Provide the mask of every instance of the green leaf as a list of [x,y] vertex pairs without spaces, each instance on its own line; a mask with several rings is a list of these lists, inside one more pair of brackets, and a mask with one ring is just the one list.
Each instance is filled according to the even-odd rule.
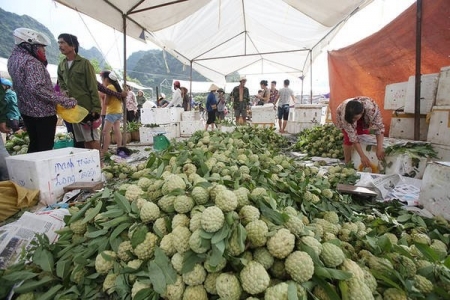
[[352,274],[349,272],[335,269],[317,266],[315,266],[314,273],[318,276],[322,278],[336,279],[341,280],[346,280],[351,278]]
[[298,300],[297,288],[295,283],[294,282],[290,282],[288,286],[288,300]]
[[411,215],[409,214],[404,214],[400,215],[397,219],[397,221],[403,223],[409,221],[411,219]]
[[152,294],[154,294],[152,290],[150,288],[147,288],[140,290],[135,296],[133,299],[134,300],[147,300],[151,299]]
[[329,299],[338,300],[340,300],[341,299],[334,289],[331,288],[329,283],[321,278],[314,275],[313,277],[313,281],[314,281],[324,289]]
[[7,274],[1,277],[3,281],[4,280],[15,282],[13,283],[19,282],[23,280],[27,280],[35,277],[39,275],[39,274],[28,271],[18,271]]
[[439,257],[433,249],[426,245],[418,243],[415,243],[416,248],[418,248],[423,255],[430,261],[433,262],[437,262],[439,261]]
[[152,261],[149,265],[149,277],[152,283],[152,285],[154,289],[157,293],[162,294],[165,292],[166,288],[166,282],[165,277],[163,271],[156,263],[156,262]]
[[118,192],[115,192],[114,195],[114,199],[118,206],[122,209],[127,213],[129,213],[131,212],[131,208],[130,203],[123,195]]
[[245,243],[247,236],[247,232],[244,226],[240,223],[239,223],[236,229],[237,230],[238,240],[239,249],[244,250],[245,248]]
[[112,220],[101,223],[101,227],[102,226],[106,229],[110,228],[115,227],[125,222],[130,222],[130,217],[127,215],[123,215],[123,216],[113,219]]
[[37,298],[37,300],[45,300],[54,299],[55,294],[63,287],[61,284],[59,284],[57,285],[52,287],[46,292],[44,294]]
[[136,248],[136,246],[142,243],[145,239],[146,235],[148,232],[148,230],[146,226],[139,226],[134,232],[131,239],[131,243],[133,248]]
[[183,264],[182,268],[181,273],[184,274],[193,270],[195,265],[198,263],[200,263],[204,262],[206,258],[206,254],[198,254],[194,252],[191,249],[183,254]]
[[88,238],[96,238],[103,235],[107,234],[109,230],[105,229],[101,229],[103,230],[99,230],[85,233],[85,235],[84,236]]
[[59,260],[56,265],[56,275],[60,278],[64,280],[68,275],[70,271],[71,261],[67,260]]
[[103,217],[108,218],[116,218],[121,216],[125,214],[124,210],[121,209],[116,206],[113,206],[118,208],[113,208],[111,209],[107,208],[107,211],[103,212],[102,215]]
[[214,235],[216,233],[213,233],[207,232],[202,229],[201,228],[199,236],[204,239],[211,239]]
[[212,244],[211,249],[212,247],[211,256],[209,262],[212,267],[216,267],[222,260],[222,257],[224,252],[225,246],[225,242],[222,240],[216,244]]
[[230,232],[230,228],[227,223],[224,223],[224,224],[220,230],[215,233],[211,239],[211,243],[214,244],[215,244],[223,240],[227,237]]
[[131,223],[123,223],[119,225],[112,231],[112,232],[110,236],[110,241],[117,238],[124,230],[128,229],[131,225]]
[[26,281],[21,285],[15,288],[14,287],[14,292],[21,294],[31,292],[33,292],[38,288],[47,284],[55,280],[52,277],[48,276],[44,276],[43,278],[37,281],[36,280],[32,280]]
[[170,260],[162,250],[158,247],[156,247],[155,252],[155,257],[154,262],[161,268],[164,275],[166,284],[173,284],[176,282],[177,278],[177,273],[175,269],[173,267]]
[[52,272],[53,272],[54,264],[54,259],[52,254],[49,250],[40,248],[36,248],[35,253],[33,255],[33,262],[39,266],[43,271]]
[[444,262],[444,265],[448,268],[450,269],[450,256],[447,256],[447,257]]
[[96,206],[91,210],[87,213],[82,221],[83,225],[84,224],[94,219],[94,218],[100,211],[102,207],[103,203],[102,201],[98,201]]

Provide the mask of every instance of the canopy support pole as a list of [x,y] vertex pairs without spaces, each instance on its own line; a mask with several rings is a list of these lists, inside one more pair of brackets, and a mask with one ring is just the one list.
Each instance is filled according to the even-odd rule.
[[312,50],[310,50],[310,104],[312,104],[313,98],[313,69],[312,64],[313,60],[312,55]]
[[[123,60],[124,58],[123,76],[124,84],[123,88],[125,89],[127,82],[126,83],[127,71],[127,63],[126,61],[127,55],[126,48],[127,50],[126,43],[126,23],[127,17],[124,13],[122,16],[123,20],[123,43],[124,47],[123,51],[124,55]],[[127,115],[126,104],[126,100],[122,103],[123,109],[123,124],[122,141],[122,145],[125,147],[127,143]]]
[[420,106],[421,84],[421,44],[422,22],[422,10],[423,6],[422,4],[422,0],[417,0],[417,4],[416,29],[416,63],[415,86],[415,99],[414,122],[414,140],[420,140]]
[[188,109],[190,112],[191,108],[192,91],[192,85],[193,69],[193,60],[191,60],[190,63],[190,79],[189,96],[189,101],[188,108],[190,109]]

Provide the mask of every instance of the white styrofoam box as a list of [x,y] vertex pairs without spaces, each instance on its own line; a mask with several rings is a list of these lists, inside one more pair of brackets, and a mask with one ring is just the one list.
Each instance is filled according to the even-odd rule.
[[296,122],[306,122],[311,123],[309,122],[321,124],[322,118],[322,117],[324,105],[308,104],[304,104],[302,105],[298,105],[295,107],[294,120]]
[[181,122],[181,114],[185,110],[182,108],[172,107],[170,108],[151,108],[147,109],[141,108],[141,123],[144,124],[159,124],[157,125],[172,123]]
[[437,90],[436,99],[436,105],[439,106],[450,106],[450,66],[446,66],[448,67],[442,67],[440,71],[439,81]]
[[204,130],[205,126],[201,120],[195,120],[191,121],[182,121],[178,124],[180,124],[179,129],[180,127],[180,135],[183,136],[190,136],[194,133],[199,130]]
[[439,160],[444,161],[450,161],[450,146],[443,145],[437,144],[431,144],[433,148],[437,153],[437,156]]
[[288,121],[286,127],[286,131],[291,134],[296,134],[301,132],[306,129],[312,128],[319,125],[319,123],[306,122],[302,122]]
[[196,121],[200,120],[200,112],[198,111],[183,111],[181,114],[181,121]]
[[[363,142],[360,142],[361,147],[364,153],[368,158],[373,166],[377,166],[376,167],[378,171],[376,172],[376,170],[372,170],[373,174],[374,173],[379,173],[381,166],[381,165],[376,155],[376,151],[377,147],[376,145],[367,144]],[[361,159],[357,151],[353,148],[352,153],[351,160],[355,168],[355,169],[359,170],[361,165]],[[366,171],[368,170],[363,170]]]
[[[168,123],[176,123],[181,121],[181,115],[184,111],[184,108],[178,107],[170,107],[168,109],[170,113],[170,118],[169,122],[165,122]],[[164,108],[162,109],[166,109],[168,108]]]
[[[414,126],[415,114],[409,114],[402,112],[394,112],[392,115],[389,134],[389,137],[394,138],[407,139],[414,140]],[[428,128],[428,124],[426,121],[426,115],[420,115],[420,141],[427,141]]]
[[163,130],[159,127],[141,127],[139,128],[140,138],[140,143],[149,144],[153,144],[153,137],[157,132],[161,132]]
[[394,83],[387,85],[385,90],[384,109],[389,110],[395,110],[399,109],[404,108],[405,104],[406,95],[408,84],[408,82],[400,82],[398,83]]
[[26,188],[40,190],[40,202],[47,206],[56,203],[64,193],[64,187],[77,182],[88,182],[99,181],[102,179],[99,150],[85,149],[69,147],[65,148],[7,157],[6,160],[10,180]]
[[160,125],[160,131],[166,132],[165,133],[164,135],[170,140],[170,139],[179,138],[180,136],[180,123],[178,122],[179,123],[164,124]]
[[[420,107],[420,114],[425,114],[429,113],[434,105],[436,96],[437,88],[439,77],[439,73],[434,73],[432,74],[425,74],[421,76],[421,84]],[[407,92],[406,94],[404,112],[409,113],[415,113],[415,76],[410,76],[408,82]]]
[[389,155],[385,157],[386,166],[384,170],[383,170],[386,175],[394,174],[398,174],[405,177],[409,177],[418,179],[422,179],[429,159],[424,157],[417,159],[412,159],[409,155],[405,154],[396,154],[394,155]]
[[450,106],[434,106],[432,111],[428,130],[427,141],[432,143],[450,146]]
[[252,122],[257,123],[267,123],[274,122],[276,118],[276,110],[274,110],[274,108],[273,104],[265,104],[267,105],[259,106],[253,106],[251,107],[252,115],[251,120],[252,118]]
[[288,121],[294,121],[295,119],[295,109],[290,109],[289,114]]
[[450,162],[435,162],[428,164],[423,175],[422,184],[419,197],[419,203],[427,210],[437,217],[439,215],[450,221],[450,200],[448,190],[448,185],[450,181]]

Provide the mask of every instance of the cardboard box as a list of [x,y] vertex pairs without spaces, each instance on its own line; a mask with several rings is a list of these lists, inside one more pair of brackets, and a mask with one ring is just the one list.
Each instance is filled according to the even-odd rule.
[[[435,73],[431,74],[425,74],[421,76],[421,84],[420,107],[420,114],[426,114],[430,112],[435,104],[437,89],[439,78],[439,73]],[[407,94],[406,92],[405,105],[404,112],[409,113],[415,113],[415,76],[410,76],[408,81]]]
[[304,104],[302,105],[296,105],[294,111],[294,121],[297,122],[310,123],[314,123],[321,124],[322,120],[322,116],[324,115],[323,109],[327,106],[322,105],[308,104]]
[[387,85],[385,90],[384,109],[387,110],[394,110],[403,109],[405,105],[406,94],[408,85],[408,82],[401,82],[397,83],[394,83]]
[[435,162],[428,164],[423,175],[422,184],[419,197],[419,203],[427,210],[437,217],[439,215],[450,221],[450,201],[448,189],[448,185],[450,181],[450,162]]
[[439,80],[436,97],[436,106],[450,106],[450,66],[446,66],[448,67],[442,67],[440,73]]
[[58,202],[60,197],[64,194],[64,187],[77,182],[87,182],[100,181],[102,178],[99,151],[97,150],[84,149],[68,147],[64,148],[27,154],[12,156],[6,158],[10,180],[26,188],[40,190],[40,202],[47,206]]
[[180,136],[190,136],[194,133],[199,130],[204,130],[205,126],[201,120],[197,120],[195,121],[182,121],[178,124],[180,124]]
[[[415,115],[402,112],[393,112],[390,126],[389,137],[394,138],[407,139],[414,140],[414,125]],[[421,115],[420,120],[420,141],[427,141],[428,128],[428,124],[426,121],[426,115]]]
[[274,108],[273,104],[267,104],[263,106],[252,106],[251,109],[252,114],[251,119],[253,123],[271,123],[275,122],[276,116],[276,110],[274,110]]
[[196,121],[200,120],[200,112],[198,111],[183,111],[181,114],[181,121]]
[[427,141],[432,143],[450,146],[450,106],[434,106],[431,115],[430,120],[427,137]]

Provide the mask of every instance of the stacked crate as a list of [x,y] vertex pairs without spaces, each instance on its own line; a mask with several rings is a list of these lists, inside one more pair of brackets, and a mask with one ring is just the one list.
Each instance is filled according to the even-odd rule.
[[295,134],[299,133],[302,131],[324,123],[324,117],[326,113],[326,105],[320,104],[297,104],[294,108],[290,113],[286,129],[288,133]]
[[180,137],[180,129],[181,115],[184,110],[183,108],[175,107],[169,108],[141,108],[141,123],[145,125],[150,125],[153,127],[145,126],[139,129],[141,142],[152,144],[153,142],[153,136],[156,134],[163,133],[169,139],[171,139]]
[[437,89],[435,105],[431,109],[429,126],[427,140],[432,143],[433,147],[438,153],[439,158],[446,161],[450,161],[450,67],[443,67],[440,72],[439,81]]
[[[394,83],[386,86],[384,106],[385,110],[393,110],[390,127],[389,137],[394,138],[407,139],[414,140],[415,98],[415,76],[410,76],[407,82]],[[426,74],[421,76],[420,115],[420,141],[427,141],[428,125],[426,121],[426,116],[431,110],[434,104],[437,90],[439,74]]]
[[181,113],[180,131],[180,135],[183,137],[189,137],[195,132],[199,130],[202,130],[206,127],[201,119],[199,111],[186,111]]

